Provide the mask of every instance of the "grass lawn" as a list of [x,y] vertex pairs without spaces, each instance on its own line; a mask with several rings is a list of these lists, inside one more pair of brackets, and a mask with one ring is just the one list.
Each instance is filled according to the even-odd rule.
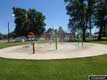
[[13,46],[24,45],[29,43],[27,42],[9,42],[11,43],[5,42],[7,43],[0,43],[0,49]]
[[[90,40],[87,39],[85,42],[88,43],[95,43],[102,44],[106,44],[107,46],[107,39],[99,40],[94,39]],[[70,42],[71,43],[76,41],[67,41],[65,42]]]
[[[16,46],[21,45],[30,44],[32,42],[28,41],[30,42],[13,42],[7,43],[9,42],[4,43],[0,43],[0,49],[8,47]],[[47,43],[47,41],[45,40],[38,40],[40,41],[35,41],[36,44],[43,43]]]
[[101,44],[106,44],[107,46],[107,40],[100,40],[102,41],[94,40],[89,40],[91,41],[86,41],[88,42]]
[[40,61],[26,60],[16,60],[2,59],[1,57],[0,62],[0,80],[87,80],[88,75],[93,75],[91,74],[98,75],[106,75],[107,73],[107,55],[102,55],[104,56],[93,57],[78,59],[59,60]]

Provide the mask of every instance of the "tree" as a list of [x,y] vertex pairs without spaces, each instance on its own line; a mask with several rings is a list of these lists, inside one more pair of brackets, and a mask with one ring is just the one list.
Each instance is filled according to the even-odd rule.
[[0,40],[5,39],[7,39],[7,34],[4,34],[0,33]]
[[26,31],[27,27],[26,25],[25,27],[25,24],[27,19],[26,14],[27,16],[27,11],[25,9],[19,8],[15,8],[14,6],[13,11],[13,13],[15,17],[15,21],[16,27],[14,31],[16,34],[16,36],[26,36],[27,34],[27,29]]
[[15,38],[16,36],[14,32],[10,32],[9,35],[10,38]]
[[4,34],[0,33],[0,40],[3,39],[3,35]]
[[66,3],[68,3],[66,7],[67,13],[70,17],[68,26],[70,27],[68,28],[72,28],[70,29],[74,31],[75,30],[76,32],[76,28],[81,28],[83,32],[82,37],[82,38],[85,42],[85,34],[87,27],[87,9],[86,5],[85,0],[65,0]]
[[45,30],[44,25],[45,27],[44,19],[45,21],[45,15],[44,17],[42,13],[37,11],[34,9],[29,9],[28,13],[29,25],[30,26],[31,26],[29,30],[30,31],[36,33],[37,36],[40,36],[42,33],[43,35],[43,33]]
[[38,37],[42,36],[41,35],[41,33],[42,35],[45,30],[44,26],[47,24],[44,23],[45,17],[41,12],[34,10],[36,9],[31,9],[27,10],[20,8],[13,8],[13,12],[15,16],[15,20],[16,26],[15,30],[16,36],[27,36],[28,34],[28,32],[32,32]]
[[46,37],[49,41],[53,36],[52,34],[53,30],[52,28],[51,28],[49,28],[46,33]]
[[107,21],[106,17],[107,15],[107,1],[105,0],[100,0],[96,2],[94,15],[95,19],[95,24],[99,29],[99,33],[98,40],[101,40],[103,35],[105,35],[105,30],[107,29],[105,29],[107,26],[106,27]]
[[[107,19],[107,0],[65,0],[65,1],[67,4],[66,8],[67,10],[67,14],[70,16],[69,23],[68,25],[71,30],[71,31],[75,32],[76,28],[81,27],[83,32],[83,40],[85,40],[85,38],[86,30],[89,29],[90,31],[90,36],[91,34],[91,30],[93,27],[93,23],[99,28],[99,33],[98,40],[100,40],[102,36],[105,36],[106,35]],[[92,21],[93,18],[93,22]]]
[[88,19],[89,27],[88,26],[90,33],[90,37],[92,34],[91,28],[92,29],[93,28],[92,25],[92,18],[94,10],[94,5],[96,1],[97,0],[87,0],[88,6],[87,4],[88,10],[87,8],[88,12],[87,10],[88,14],[88,17],[87,15]]

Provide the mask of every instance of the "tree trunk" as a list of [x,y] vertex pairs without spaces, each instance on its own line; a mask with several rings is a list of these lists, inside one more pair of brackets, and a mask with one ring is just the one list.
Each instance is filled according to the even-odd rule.
[[91,4],[92,0],[88,0],[88,5],[89,13],[88,17],[89,15],[89,31],[90,33],[89,35],[91,38],[92,34],[92,30],[91,32],[92,27],[91,22],[92,10],[92,4],[93,6],[92,2]]
[[90,13],[89,20],[89,27],[90,33],[89,35],[91,38],[92,34],[91,28],[92,30],[91,21],[91,15]]
[[103,32],[102,30],[103,33],[104,38],[106,35],[106,28],[104,24],[103,27]]
[[86,36],[85,38],[86,34],[85,36],[86,30],[87,29],[83,29],[82,40],[85,41],[86,41]]
[[100,26],[99,37],[98,35],[98,40],[101,40],[102,38],[102,26]]

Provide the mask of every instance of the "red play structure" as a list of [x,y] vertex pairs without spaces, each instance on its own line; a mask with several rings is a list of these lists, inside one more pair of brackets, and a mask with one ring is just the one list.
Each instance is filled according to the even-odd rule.
[[32,43],[32,46],[33,54],[35,54],[35,44],[33,39],[34,37],[34,33],[33,32],[29,32],[28,35],[31,39]]

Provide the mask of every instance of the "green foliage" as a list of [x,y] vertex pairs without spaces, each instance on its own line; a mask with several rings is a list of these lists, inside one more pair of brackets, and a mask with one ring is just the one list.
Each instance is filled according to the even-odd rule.
[[20,8],[15,8],[14,6],[13,11],[15,18],[15,22],[16,26],[15,30],[16,36],[28,35],[27,34],[26,26],[27,27],[26,25],[25,27],[26,19],[26,14],[27,16],[26,12],[28,12],[24,9]]
[[5,39],[7,39],[7,34],[4,34],[0,33],[0,40]]
[[107,45],[107,40],[106,39],[102,40],[91,40],[93,39],[89,40],[86,42],[95,43]]
[[28,34],[28,32],[33,32],[36,36],[40,36],[45,30],[44,25],[45,27],[44,19],[45,21],[45,16],[40,12],[36,11],[35,9],[31,9],[27,10],[20,8],[13,8],[13,12],[15,16],[15,20],[16,26],[15,30],[16,36],[27,36]]
[[77,29],[75,28],[81,27],[83,30],[83,40],[85,40],[85,36],[87,28],[88,29],[90,29],[90,33],[91,35],[91,30],[93,27],[93,23],[97,25],[96,26],[99,28],[100,32],[99,30],[99,35],[98,39],[101,39],[102,35],[101,37],[102,34],[105,35],[105,31],[107,26],[107,1],[105,0],[63,0],[66,2],[67,6],[66,5],[67,14],[70,16],[69,23],[68,25],[72,32],[77,32],[75,30]]
[[87,7],[85,1],[86,0],[65,0],[65,2],[69,2],[68,3],[66,7],[67,13],[70,17],[68,27],[69,25],[69,27],[72,31],[76,32],[76,28],[81,28],[83,32],[83,40],[85,40],[85,34],[87,27]]
[[52,32],[54,30],[51,28],[50,27],[47,31],[47,33]]
[[58,30],[59,32],[63,32],[64,34],[64,31],[62,27],[60,26]]
[[0,33],[0,39],[3,39],[3,34]]
[[[106,20],[107,12],[107,4],[106,0],[103,0],[103,1],[97,1],[95,7],[94,18],[95,16],[94,20],[95,18],[94,22],[95,24],[99,29],[99,33],[98,40],[100,40],[101,39],[104,34],[105,36],[105,31],[107,27],[106,23],[107,25],[107,18]],[[105,1],[106,2],[102,2],[104,1]],[[102,36],[102,34],[103,34],[103,35]]]

